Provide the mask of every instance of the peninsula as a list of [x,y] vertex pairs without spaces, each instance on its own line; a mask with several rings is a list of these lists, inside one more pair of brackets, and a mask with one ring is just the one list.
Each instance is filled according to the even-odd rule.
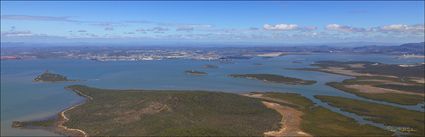
[[272,74],[231,74],[230,77],[239,78],[243,78],[260,80],[265,82],[280,83],[292,85],[311,85],[317,82],[313,80],[306,80],[295,78],[278,75]]
[[66,87],[79,95],[85,97],[86,101],[66,109],[53,118],[45,120],[25,121],[21,122],[15,121],[12,126],[16,128],[40,128],[70,136],[194,136],[333,136],[356,135],[360,136],[371,135],[380,135],[387,136],[392,134],[392,132],[368,125],[364,125],[357,123],[352,119],[345,116],[315,105],[312,101],[298,94],[292,93],[271,93],[273,92],[239,94],[203,91],[147,90],[122,90],[102,89],[78,85]]
[[424,102],[424,72],[424,64],[397,65],[395,64],[385,64],[377,62],[355,61],[342,62],[336,61],[320,61],[311,65],[319,67],[317,68],[305,68],[300,70],[317,71],[355,77],[353,78],[344,80],[341,82],[332,82],[326,83],[327,85],[346,92],[362,97],[375,100],[404,105],[416,105]]
[[149,90],[117,90],[101,89],[78,85],[66,87],[88,100],[83,104],[72,107],[60,113],[60,117],[53,123],[61,123],[61,119],[69,119],[68,121],[58,124],[49,125],[39,121],[35,122],[20,123],[17,125],[25,125],[28,127],[41,125],[50,128],[54,127],[55,130],[65,135],[69,135],[70,131],[62,129],[74,129],[73,134],[82,136],[83,132],[91,136],[173,136],[177,135],[184,136],[224,136],[228,135],[239,136],[262,136],[264,132],[276,130],[280,127],[279,123],[281,118],[280,114],[275,111],[266,107],[257,99],[241,96],[237,94],[233,94],[220,92],[196,91]]

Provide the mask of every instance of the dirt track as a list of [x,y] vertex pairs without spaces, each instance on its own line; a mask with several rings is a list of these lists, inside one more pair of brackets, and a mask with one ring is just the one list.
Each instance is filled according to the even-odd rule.
[[[66,112],[71,110],[85,103],[84,101],[83,103],[76,105],[73,106],[59,113],[59,119],[56,126],[57,126],[58,130],[57,128],[58,131],[66,134],[70,136],[79,136],[88,137],[88,134],[84,131],[80,129],[71,128],[64,126],[65,123],[70,120],[65,114]],[[73,91],[82,96],[86,98],[88,101],[93,100],[93,98],[89,96],[84,94],[77,90],[73,90]]]
[[[88,135],[87,133],[80,129],[69,128],[63,125],[68,121],[69,121],[69,118],[66,117],[65,112],[66,112],[73,109],[78,106],[80,105],[75,105],[77,106],[73,106],[65,110],[60,113],[60,116],[57,127],[61,129],[58,130],[62,130],[67,133],[71,133],[72,135],[76,134],[77,136],[81,136],[80,135],[84,137],[87,137]],[[78,133],[75,133],[76,132]]]

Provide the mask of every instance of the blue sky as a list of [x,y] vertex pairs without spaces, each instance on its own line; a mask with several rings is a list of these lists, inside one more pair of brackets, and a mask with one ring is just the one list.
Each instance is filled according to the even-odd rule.
[[424,41],[424,1],[395,2],[373,1],[335,2],[337,1],[321,2],[306,1],[302,2],[269,1],[263,2],[253,2],[197,1],[182,2],[176,1],[163,1],[159,2],[137,1],[116,2],[112,1],[95,1],[89,2],[79,1],[73,2],[67,1],[45,2],[41,1],[27,2],[21,2],[1,1],[1,37],[3,42],[106,42],[151,43],[172,42],[205,43],[247,43],[268,44],[291,43],[327,43],[350,42],[374,42],[397,43]]

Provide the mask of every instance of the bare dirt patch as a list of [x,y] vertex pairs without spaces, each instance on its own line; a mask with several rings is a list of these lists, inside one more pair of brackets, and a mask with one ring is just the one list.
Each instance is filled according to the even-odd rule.
[[280,129],[276,131],[269,131],[264,133],[264,135],[268,137],[273,136],[273,137],[290,136],[312,136],[308,134],[302,131],[301,131],[300,127],[301,123],[301,117],[303,114],[302,112],[290,107],[280,105],[280,104],[268,102],[266,101],[262,101],[263,104],[268,108],[276,110],[276,111],[282,115],[281,125],[282,125]]
[[369,82],[379,82],[383,84],[390,84],[405,85],[414,85],[416,84],[408,83],[398,82],[389,80],[377,79],[366,79],[362,80],[358,80],[358,81]]
[[[352,76],[380,76],[385,77],[396,78],[398,77],[386,75],[380,75],[365,73],[361,73],[355,72],[351,70],[340,67],[328,67],[326,68],[322,68],[318,70],[325,72],[338,74]],[[359,65],[355,65],[355,67],[360,67]]]
[[[292,136],[312,136],[309,134],[304,132],[300,129],[301,121],[302,121],[301,117],[304,113],[300,111],[291,107],[286,106],[278,104],[279,103],[280,103],[289,104],[297,106],[300,106],[284,100],[267,97],[262,94],[256,93],[249,93],[247,94],[241,94],[241,95],[254,98],[262,99],[268,101],[263,101],[262,102],[266,107],[275,110],[282,115],[281,126],[280,130],[274,131],[269,131],[264,133],[265,136],[270,137]],[[278,102],[278,103],[273,103],[272,102]]]
[[60,112],[59,116],[59,120],[55,123],[57,128],[55,129],[59,132],[62,133],[66,133],[67,135],[74,136],[81,136],[86,137],[89,135],[86,132],[80,129],[70,128],[63,125],[70,119],[65,115],[66,112],[75,108],[81,105],[82,104],[74,106],[73,106],[61,112]]
[[352,68],[364,68],[364,65],[366,64],[362,64],[358,63],[359,64],[350,64],[348,65]]
[[420,84],[425,84],[425,78],[410,78],[410,80]]

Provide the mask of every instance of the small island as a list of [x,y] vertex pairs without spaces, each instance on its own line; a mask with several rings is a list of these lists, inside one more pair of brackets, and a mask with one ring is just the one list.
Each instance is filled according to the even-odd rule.
[[317,82],[313,80],[306,80],[295,78],[278,75],[272,74],[231,74],[230,77],[239,78],[243,78],[260,80],[262,81],[276,83],[280,83],[292,85],[311,85]]
[[45,72],[38,76],[33,80],[36,82],[56,82],[73,81],[77,81],[75,80],[71,80],[69,79],[65,76],[58,74],[52,73],[47,70]]
[[188,70],[184,72],[187,74],[192,75],[207,75],[208,73],[200,71],[192,70]]

